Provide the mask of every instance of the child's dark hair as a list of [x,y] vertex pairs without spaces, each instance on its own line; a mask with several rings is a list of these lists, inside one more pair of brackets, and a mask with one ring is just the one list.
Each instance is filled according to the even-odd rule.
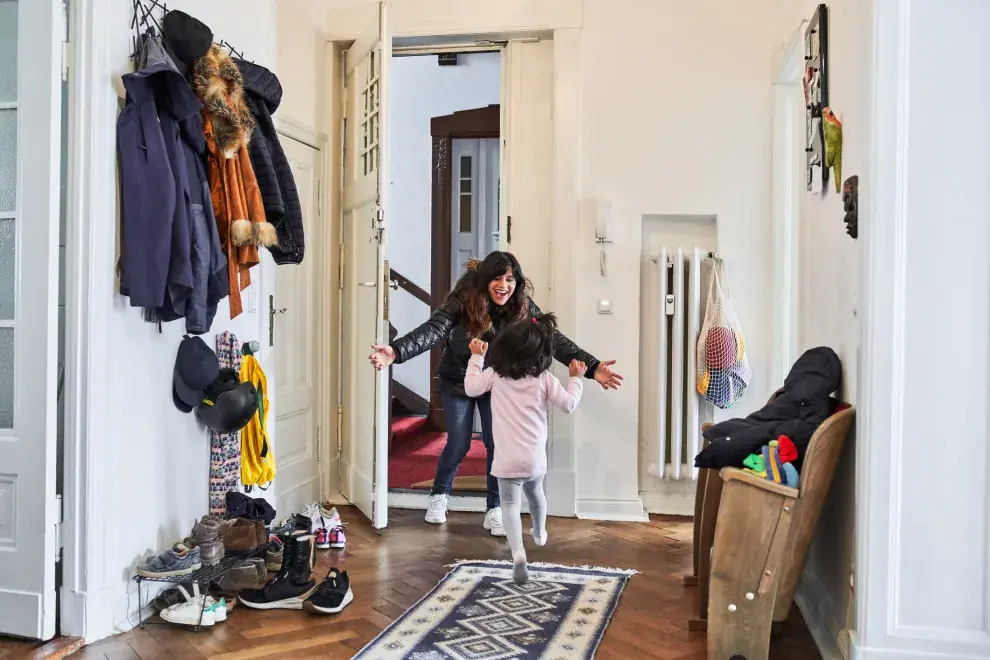
[[503,329],[493,343],[487,357],[488,364],[500,377],[516,380],[531,376],[536,377],[551,368],[553,359],[553,339],[557,326],[556,316],[551,313],[544,313],[534,317],[528,317],[511,323]]

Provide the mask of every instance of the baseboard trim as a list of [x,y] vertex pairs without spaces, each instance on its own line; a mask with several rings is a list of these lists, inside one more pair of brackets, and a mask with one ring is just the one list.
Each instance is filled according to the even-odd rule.
[[694,516],[695,494],[693,490],[689,493],[665,492],[641,492],[641,497],[646,512],[650,514],[684,516]]
[[649,518],[644,509],[642,500],[638,498],[627,500],[590,499],[576,499],[576,517],[580,519],[597,520],[620,522],[648,522]]
[[861,646],[856,643],[854,635],[850,645],[851,651],[851,660],[985,660],[986,655],[961,655],[957,653],[945,653],[930,651],[919,651],[899,649],[891,649]]
[[842,652],[837,639],[832,636],[821,616],[823,609],[837,610],[837,606],[833,599],[818,579],[805,572],[802,577],[795,595],[795,601],[800,611],[823,660],[848,660]]

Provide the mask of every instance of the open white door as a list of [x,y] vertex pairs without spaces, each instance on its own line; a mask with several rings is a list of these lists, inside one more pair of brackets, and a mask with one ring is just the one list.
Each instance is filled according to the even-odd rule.
[[[313,251],[298,265],[280,265],[276,271],[276,295],[269,299],[267,309],[271,326],[270,337],[275,348],[276,364],[275,390],[278,395],[276,408],[274,449],[278,473],[275,485],[278,508],[285,511],[300,511],[307,505],[322,499],[319,427],[319,366],[312,357],[318,354],[320,328],[325,321],[319,317],[322,307],[318,298],[324,291],[318,286],[321,266]],[[283,134],[281,141],[299,193],[305,235],[310,246],[322,246],[323,219],[320,215],[319,187],[323,158],[321,151]]]
[[514,253],[534,288],[533,299],[540,307],[548,308],[550,303],[552,226],[553,208],[554,160],[552,102],[552,79],[553,45],[551,41],[509,41],[503,55],[503,92],[501,137],[505,146],[502,151],[501,222],[499,236],[502,250]]
[[55,635],[55,567],[60,514],[56,492],[56,399],[58,256],[60,159],[61,47],[64,31],[63,5],[60,0],[8,0],[0,3],[0,633],[48,640]]
[[357,40],[346,53],[342,227],[343,256],[342,299],[342,432],[344,440],[342,471],[342,492],[381,529],[387,523],[388,371],[376,372],[367,360],[371,345],[388,343],[387,293],[390,276],[385,260],[387,179],[385,145],[387,72],[391,47],[387,26],[387,4],[382,2],[377,23],[364,37]]

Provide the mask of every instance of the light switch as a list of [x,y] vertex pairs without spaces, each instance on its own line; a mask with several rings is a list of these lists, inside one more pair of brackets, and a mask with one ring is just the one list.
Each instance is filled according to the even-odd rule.
[[598,303],[598,313],[603,315],[608,314],[612,314],[612,304],[610,300],[600,300]]

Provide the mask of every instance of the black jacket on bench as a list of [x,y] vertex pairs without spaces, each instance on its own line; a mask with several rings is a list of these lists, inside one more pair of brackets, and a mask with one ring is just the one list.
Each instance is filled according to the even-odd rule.
[[718,469],[725,467],[742,467],[747,455],[759,452],[762,447],[782,435],[786,435],[794,442],[799,454],[798,464],[802,460],[815,430],[833,412],[829,394],[838,390],[841,383],[842,368],[839,356],[829,347],[818,347],[806,351],[795,363],[773,401],[747,417],[727,420],[711,427],[703,435],[711,443],[699,453],[695,460],[695,467]]

